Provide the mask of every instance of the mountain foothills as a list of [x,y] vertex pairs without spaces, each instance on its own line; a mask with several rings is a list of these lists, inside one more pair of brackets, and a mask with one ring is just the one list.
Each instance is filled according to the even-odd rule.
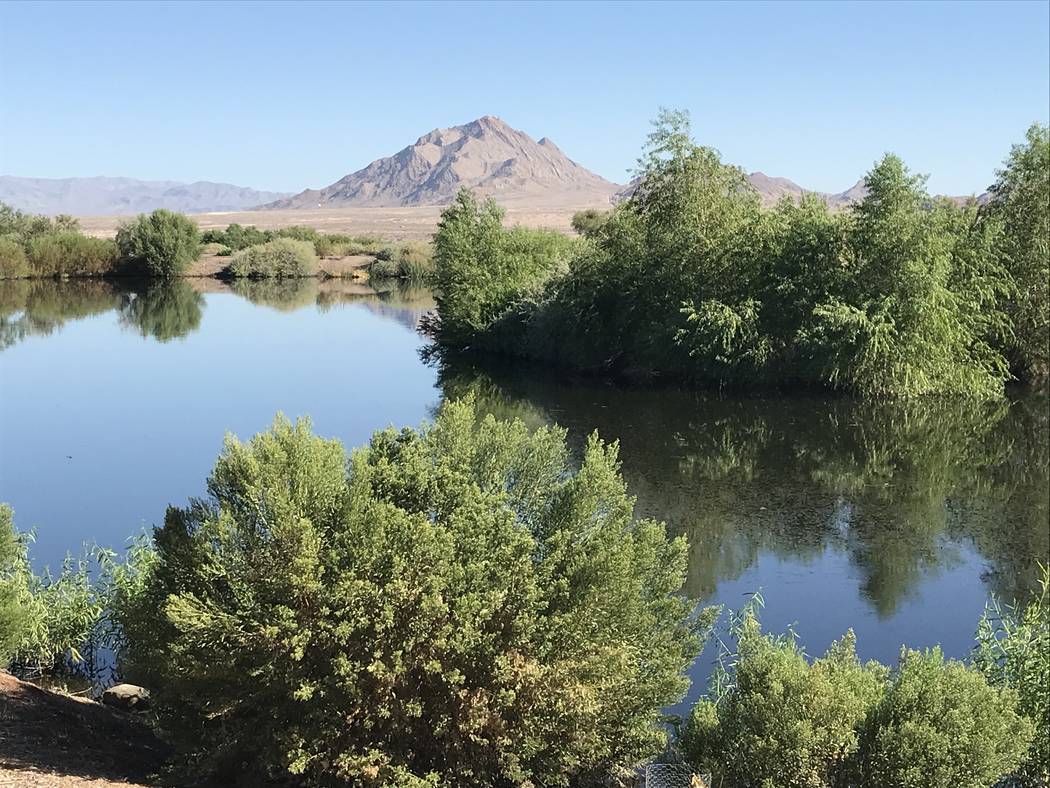
[[[52,179],[0,176],[0,201],[22,210],[49,215],[125,215],[162,208],[190,213],[267,209],[333,209],[359,207],[386,208],[449,205],[462,187],[511,207],[535,209],[606,208],[629,197],[638,184],[636,179],[625,185],[612,183],[569,158],[548,138],[535,139],[494,116],[484,116],[469,123],[431,131],[397,153],[375,161],[321,189],[310,189],[291,195],[211,182],[182,183],[105,177]],[[799,202],[805,194],[813,194],[837,211],[865,197],[863,179],[841,193],[811,192],[789,179],[752,171],[746,178],[764,206],[772,206],[785,196]],[[952,197],[960,205],[969,197]],[[988,197],[987,192],[976,199],[982,204]]]
[[264,191],[222,183],[202,181],[187,183],[171,181],[148,181],[119,177],[95,177],[52,179],[1,175],[0,180],[0,201],[24,211],[48,215],[127,215],[150,211],[160,208],[189,213],[242,210],[285,196],[279,192]]

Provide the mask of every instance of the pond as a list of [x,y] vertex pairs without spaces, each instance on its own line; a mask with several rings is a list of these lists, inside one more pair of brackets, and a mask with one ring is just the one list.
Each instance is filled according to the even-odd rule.
[[[434,303],[426,291],[398,289],[380,293],[350,282],[246,283],[233,288],[204,278],[138,289],[101,282],[0,282],[0,500],[13,505],[19,529],[36,528],[35,563],[56,566],[66,553],[94,543],[120,548],[130,536],[162,521],[165,507],[204,494],[204,482],[227,431],[244,438],[267,428],[276,412],[311,416],[315,431],[353,446],[366,442],[374,429],[415,424],[431,416],[444,397],[473,395],[483,411],[563,426],[577,449],[592,430],[621,443],[622,468],[640,515],[662,519],[691,543],[687,591],[704,602],[738,609],[754,591],[764,597],[763,623],[774,631],[794,630],[812,654],[853,627],[861,656],[893,663],[902,643],[921,648],[940,643],[950,656],[964,657],[988,594],[1024,599],[1037,584],[1038,564],[1050,559],[1050,420],[1046,395],[1018,393],[990,405],[939,401],[871,404],[821,396],[731,397],[661,388],[623,388],[518,365],[423,361],[416,325]],[[695,665],[690,700],[701,692],[715,652],[710,647]]]

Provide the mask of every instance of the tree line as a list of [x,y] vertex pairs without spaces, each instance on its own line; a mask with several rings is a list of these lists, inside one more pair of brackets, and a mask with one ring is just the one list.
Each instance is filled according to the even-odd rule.
[[490,351],[609,375],[674,378],[721,386],[818,386],[872,396],[960,395],[983,398],[1000,396],[1008,380],[1045,381],[1050,367],[1050,240],[1050,134],[1037,123],[1010,153],[984,206],[929,196],[924,177],[912,174],[897,156],[886,154],[865,177],[866,197],[838,213],[813,194],[763,210],[742,169],[724,164],[716,151],[693,143],[686,114],[664,111],[654,125],[632,195],[608,213],[577,216],[584,238],[572,244],[541,231],[502,227],[502,210],[465,192],[444,213],[434,240],[439,310],[429,329],[442,346]]

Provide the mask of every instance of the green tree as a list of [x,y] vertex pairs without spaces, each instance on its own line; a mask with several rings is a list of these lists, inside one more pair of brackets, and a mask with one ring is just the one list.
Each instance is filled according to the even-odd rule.
[[1012,335],[1007,347],[1014,370],[1019,377],[1045,380],[1050,371],[1050,129],[1038,123],[1028,129],[1025,143],[1014,146],[990,191],[993,198],[982,211],[985,219],[1002,225],[1000,251],[1012,278],[1013,292],[1006,305],[1013,323]]
[[442,341],[451,344],[464,342],[491,327],[520,300],[538,291],[557,269],[565,263],[572,248],[571,241],[558,233],[517,227],[506,229],[502,226],[504,211],[491,198],[481,204],[469,190],[461,189],[451,206],[443,212],[434,241],[437,301],[440,318],[438,332]]
[[230,438],[208,482],[211,501],[169,511],[155,537],[157,558],[141,593],[131,594],[119,614],[127,641],[121,664],[156,690],[163,720],[190,763],[217,770],[250,761],[275,774],[304,774],[312,783],[345,780],[360,784],[567,784],[574,779],[606,775],[660,751],[666,742],[658,721],[661,708],[681,697],[688,682],[683,673],[698,652],[707,618],[692,616],[693,603],[678,595],[685,568],[685,542],[667,539],[662,524],[636,519],[618,469],[617,450],[592,437],[578,471],[572,473],[562,431],[488,419],[478,422],[471,403],[449,403],[429,428],[382,431],[347,460],[341,444],[310,435],[309,423],[276,419],[272,430],[244,444]]
[[864,179],[868,193],[853,209],[850,242],[853,252],[848,288],[814,308],[811,322],[800,330],[801,345],[824,382],[870,395],[912,396],[933,393],[986,397],[1000,395],[1008,373],[1004,358],[985,341],[990,318],[970,302],[971,294],[951,290],[957,243],[950,230],[954,225],[949,206],[934,206],[925,190],[925,177],[910,174],[899,158],[887,154]]
[[129,222],[122,224],[117,232],[116,241],[122,257],[134,272],[168,278],[180,275],[196,260],[200,253],[200,235],[197,224],[184,215],[164,209],[158,209],[148,215],[142,214]]

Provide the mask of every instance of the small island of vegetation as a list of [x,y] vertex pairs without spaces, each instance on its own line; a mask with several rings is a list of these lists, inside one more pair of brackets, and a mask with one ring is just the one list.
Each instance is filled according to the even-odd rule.
[[585,237],[577,243],[541,231],[503,227],[500,207],[463,192],[443,215],[435,240],[439,316],[429,325],[433,335],[445,348],[481,350],[614,376],[661,377],[721,386],[817,386],[869,396],[956,395],[981,398],[1001,396],[1006,381],[1045,381],[1050,367],[1050,250],[1050,136],[1045,126],[1032,126],[1024,143],[1014,147],[985,205],[933,198],[897,156],[885,155],[865,177],[866,196],[843,212],[833,212],[816,196],[785,200],[765,211],[741,169],[723,164],[716,151],[692,143],[686,114],[665,111],[656,123],[631,196],[607,214],[578,214],[573,224]]

